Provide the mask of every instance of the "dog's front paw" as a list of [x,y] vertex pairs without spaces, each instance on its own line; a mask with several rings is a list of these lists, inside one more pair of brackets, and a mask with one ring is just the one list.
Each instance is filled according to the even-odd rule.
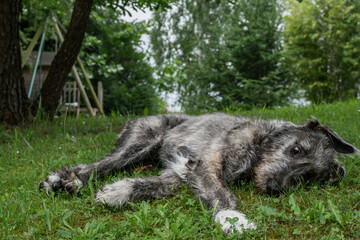
[[60,189],[64,189],[67,193],[71,194],[76,191],[80,191],[78,190],[83,186],[83,182],[75,175],[75,173],[66,169],[62,169],[53,172],[42,182],[39,185],[39,190],[40,190],[44,189],[47,195],[49,196],[49,192],[51,191],[56,192]]
[[133,181],[130,179],[124,179],[116,182],[112,184],[108,184],[104,185],[101,189],[97,191],[95,198],[95,203],[100,204],[105,204],[110,206],[119,207],[123,206],[125,204],[130,200],[133,189]]
[[219,222],[222,226],[222,230],[223,230],[225,234],[233,233],[234,229],[239,232],[242,233],[244,228],[245,229],[256,229],[256,225],[253,223],[249,223],[249,222],[244,214],[238,211],[234,210],[221,210],[215,214],[215,222]]

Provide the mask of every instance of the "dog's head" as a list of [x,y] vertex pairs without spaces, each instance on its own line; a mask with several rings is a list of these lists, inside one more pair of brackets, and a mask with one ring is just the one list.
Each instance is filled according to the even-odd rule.
[[350,144],[345,141],[335,132],[326,126],[322,125],[316,120],[313,120],[304,125],[292,125],[294,126],[285,125],[277,128],[268,135],[261,144],[261,159],[259,164],[255,169],[255,181],[257,185],[261,190],[271,194],[277,194],[290,188],[300,186],[301,183],[313,181],[317,181],[327,183],[335,183],[344,177],[346,172],[344,167],[342,167],[336,158],[336,153],[345,154],[359,154],[360,151]]

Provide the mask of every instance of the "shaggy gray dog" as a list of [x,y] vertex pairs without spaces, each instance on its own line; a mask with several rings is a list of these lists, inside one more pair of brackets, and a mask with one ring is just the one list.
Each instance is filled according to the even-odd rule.
[[258,188],[264,192],[277,194],[290,188],[297,188],[301,183],[312,181],[335,183],[345,176],[345,170],[335,157],[336,153],[347,154],[358,154],[359,150],[345,141],[336,133],[329,128],[313,120],[304,125],[297,125],[290,122],[272,120],[268,121],[260,120],[254,121],[246,118],[217,113],[199,116],[189,116],[181,114],[152,116],[142,118],[128,122],[118,137],[115,149],[101,160],[90,164],[81,164],[77,166],[53,171],[39,187],[47,191],[56,191],[61,188],[70,193],[77,191],[88,181],[92,172],[99,178],[114,170],[119,170],[131,164],[141,161],[150,160],[154,162],[160,162],[165,168],[159,176],[143,178],[121,179],[114,183],[105,185],[97,192],[95,202],[120,207],[130,201],[146,197],[163,197],[173,194],[174,190],[184,182],[190,186],[198,198],[211,209],[215,208],[214,215],[214,220],[220,223],[225,233],[233,232],[233,228],[227,219],[236,217],[240,219],[234,224],[235,229],[241,233],[244,229],[256,229],[255,224],[248,221],[245,215],[237,209],[238,200],[230,190],[228,186],[229,182],[236,180],[254,179]]

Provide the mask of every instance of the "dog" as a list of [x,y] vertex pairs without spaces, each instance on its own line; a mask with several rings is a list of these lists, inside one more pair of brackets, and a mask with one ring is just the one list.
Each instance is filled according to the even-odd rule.
[[[199,116],[190,116],[183,114],[169,114],[145,117],[127,122],[117,139],[116,146],[114,150],[98,162],[59,169],[54,171],[39,185],[39,189],[45,189],[46,193],[62,189],[69,193],[77,192],[82,186],[86,184],[92,173],[95,178],[100,178],[115,170],[120,170],[132,164],[147,160],[163,165],[164,169],[159,176],[140,178],[129,178],[121,179],[112,184],[107,184],[97,191],[95,198],[96,203],[117,207],[121,207],[130,201],[143,198],[159,198],[169,196],[184,183],[189,185],[197,198],[201,200],[207,207],[214,210],[214,220],[222,225],[223,232],[227,234],[235,230],[241,232],[245,229],[256,229],[255,223],[249,221],[243,213],[237,209],[238,200],[227,185],[232,181],[253,179],[260,190],[269,194],[278,194],[293,188],[299,187],[302,183],[316,181],[330,183],[336,183],[344,177],[346,172],[336,158],[336,153],[343,154],[359,154],[359,150],[344,140],[335,132],[328,127],[321,124],[316,120],[312,120],[302,126],[287,121],[271,120],[255,120],[222,113],[216,113]],[[236,217],[238,221],[231,224],[228,220]]]

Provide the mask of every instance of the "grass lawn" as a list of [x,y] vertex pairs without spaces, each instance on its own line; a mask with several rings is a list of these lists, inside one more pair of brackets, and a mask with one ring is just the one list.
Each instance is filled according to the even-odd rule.
[[[346,166],[347,177],[337,186],[322,187],[314,185],[276,197],[270,197],[258,191],[252,182],[230,186],[240,199],[238,208],[257,224],[257,230],[248,231],[243,234],[223,235],[220,225],[213,223],[211,212],[203,208],[201,204],[193,198],[193,194],[185,184],[173,197],[148,200],[141,202],[131,203],[120,209],[98,206],[93,201],[94,192],[106,182],[111,182],[123,177],[156,175],[159,170],[138,172],[120,172],[99,181],[93,182],[81,189],[79,194],[68,195],[61,191],[57,196],[46,197],[45,192],[39,193],[38,188],[39,183],[44,180],[50,171],[65,165],[75,165],[79,163],[89,163],[99,160],[113,148],[116,136],[127,119],[126,117],[110,116],[105,119],[101,118],[59,118],[52,122],[38,122],[29,127],[11,128],[0,125],[0,239],[236,239],[240,237],[246,239],[360,239],[360,156],[348,157],[339,156],[340,161]],[[350,143],[360,149],[360,101],[349,102],[318,106],[314,105],[298,108],[293,107],[270,110],[263,109],[245,112],[233,112],[255,118],[275,118],[288,120],[297,123],[303,123],[314,117],[324,124],[329,126]]]

